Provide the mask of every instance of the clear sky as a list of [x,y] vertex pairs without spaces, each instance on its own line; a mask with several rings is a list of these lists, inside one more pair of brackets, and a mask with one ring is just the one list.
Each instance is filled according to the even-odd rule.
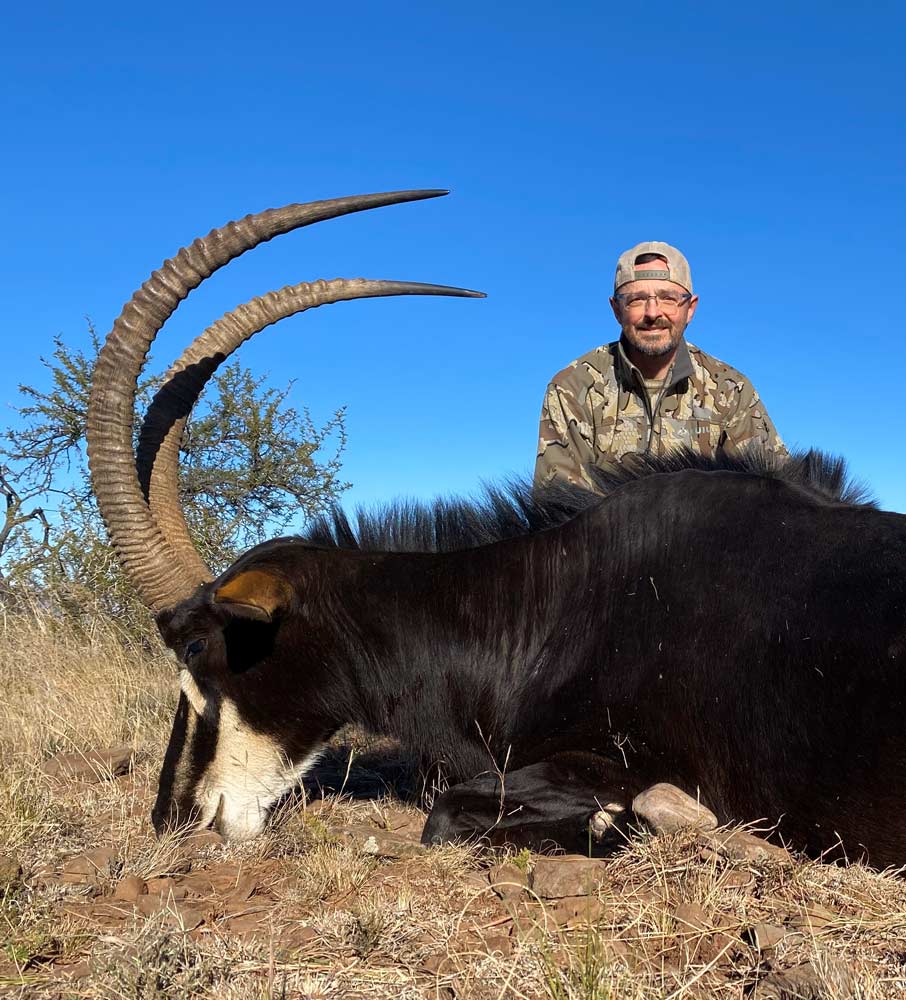
[[105,333],[130,294],[159,263],[193,238],[246,213],[293,201],[413,187],[450,187],[451,197],[342,219],[280,238],[235,262],[191,295],[159,338],[153,360],[162,369],[202,327],[242,300],[294,281],[340,275],[436,281],[483,289],[488,300],[404,299],[341,304],[303,315],[260,334],[240,358],[279,383],[295,378],[294,402],[309,405],[317,421],[348,404],[350,503],[473,489],[480,480],[532,469],[542,392],[551,375],[583,352],[616,336],[607,301],[617,254],[640,240],[662,238],[689,257],[701,303],[688,337],[752,378],[786,441],[842,453],[888,508],[906,511],[906,199],[905,4],[578,3],[231,3],[14,4],[6,10],[0,41],[0,95],[5,153],[0,162],[4,228],[0,274],[4,300],[0,397],[10,421],[18,382],[41,383],[54,335],[86,345],[86,315]]

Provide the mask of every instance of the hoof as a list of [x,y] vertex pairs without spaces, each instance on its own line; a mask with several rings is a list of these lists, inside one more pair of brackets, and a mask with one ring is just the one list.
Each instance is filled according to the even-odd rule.
[[589,831],[594,840],[601,842],[614,825],[618,816],[625,811],[624,807],[618,803],[608,803],[605,807],[593,814],[589,821]]

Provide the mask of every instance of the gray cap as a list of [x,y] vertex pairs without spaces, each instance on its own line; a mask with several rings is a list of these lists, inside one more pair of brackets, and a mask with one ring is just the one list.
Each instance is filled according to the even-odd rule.
[[[635,280],[663,279],[677,283],[692,294],[693,290],[690,267],[684,255],[676,248],[666,243],[657,241],[647,241],[639,244],[620,255],[617,264],[614,283],[615,291],[622,285]],[[634,265],[637,258],[645,254],[655,254],[665,258],[667,262],[666,269],[636,270]]]

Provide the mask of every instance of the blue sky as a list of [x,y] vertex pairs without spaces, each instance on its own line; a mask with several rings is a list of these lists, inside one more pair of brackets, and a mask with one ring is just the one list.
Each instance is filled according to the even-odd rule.
[[888,508],[906,511],[904,321],[906,250],[903,5],[728,4],[613,5],[604,3],[259,5],[199,2],[192,5],[18,4],[6,12],[0,48],[0,88],[6,154],[0,162],[5,226],[0,273],[4,298],[0,399],[11,422],[18,383],[45,379],[39,361],[58,333],[74,346],[87,343],[85,315],[105,333],[134,288],[179,246],[234,217],[286,202],[411,187],[450,187],[451,197],[342,219],[278,239],[231,264],[189,297],[158,340],[153,359],[162,369],[198,331],[233,305],[284,283],[341,275],[436,281],[484,289],[488,300],[402,299],[341,304],[293,319],[261,334],[239,356],[256,371],[296,381],[293,398],[320,420],[347,403],[349,503],[472,490],[480,480],[531,470],[543,386],[569,360],[616,335],[607,301],[616,255],[639,240],[663,238],[689,257],[701,302],[689,338],[753,379],[786,441],[842,453]]

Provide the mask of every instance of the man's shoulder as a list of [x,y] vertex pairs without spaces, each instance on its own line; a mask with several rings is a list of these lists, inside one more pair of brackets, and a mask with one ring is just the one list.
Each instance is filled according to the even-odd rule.
[[686,343],[692,363],[697,375],[704,381],[708,381],[718,384],[729,381],[742,385],[750,381],[742,372],[718,358],[706,352],[694,344],[687,341]]
[[569,389],[576,389],[590,386],[598,382],[608,381],[613,377],[615,352],[617,341],[593,348],[556,373],[550,380],[550,384]]

